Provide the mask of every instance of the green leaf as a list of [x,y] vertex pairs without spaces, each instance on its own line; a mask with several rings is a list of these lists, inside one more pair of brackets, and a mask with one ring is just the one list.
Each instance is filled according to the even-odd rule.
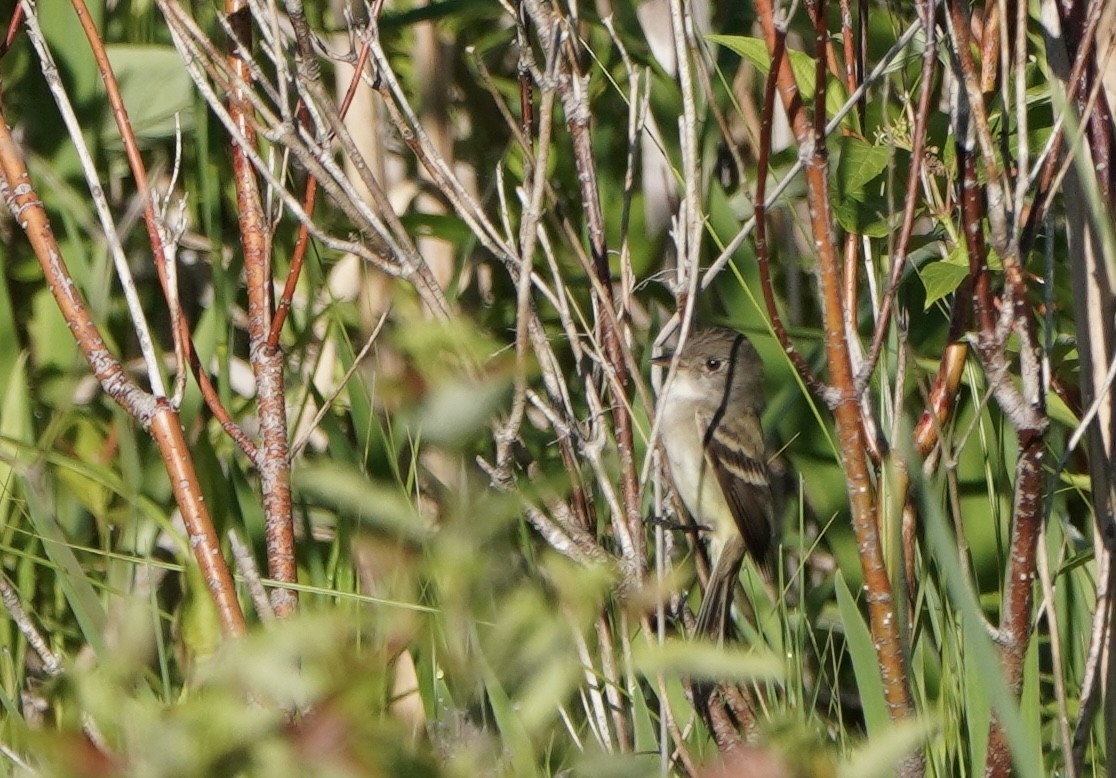
[[867,778],[891,776],[897,774],[897,769],[901,760],[923,745],[936,728],[932,721],[924,719],[910,719],[894,723],[884,732],[870,739],[868,743],[860,748],[838,771],[838,778]]
[[117,480],[114,471],[98,462],[98,455],[104,444],[103,431],[89,417],[77,417],[71,430],[69,444],[73,450],[76,467],[61,467],[55,472],[60,484],[93,516],[102,517],[107,515],[112,494],[110,483]]
[[1057,392],[1051,390],[1046,393],[1047,415],[1054,421],[1072,429],[1078,424],[1079,420],[1076,414],[1069,407]]
[[838,161],[835,173],[835,184],[839,199],[851,198],[861,202],[865,201],[866,197],[864,189],[867,184],[885,171],[893,153],[892,148],[871,144],[853,136],[842,136],[838,142]]
[[[1020,713],[1026,732],[1038,732],[1042,730],[1044,692],[1042,688],[1043,681],[1040,670],[1040,654],[1042,650],[1039,640],[1031,640],[1024,662],[1023,688],[1019,697]],[[1042,742],[1039,738],[1031,738],[1027,743],[1031,753],[1021,755],[1031,763],[1041,765],[1043,761]]]
[[954,292],[969,274],[969,268],[950,259],[928,263],[920,269],[919,274],[926,290],[925,310],[938,300]]
[[340,463],[302,465],[293,472],[292,484],[299,498],[335,509],[340,513],[353,516],[372,527],[409,540],[420,541],[427,539],[431,531],[427,522],[420,517],[413,504],[399,488],[386,486],[370,479],[366,474],[349,465]]
[[846,232],[864,235],[875,238],[884,238],[892,231],[885,212],[875,203],[863,203],[851,198],[834,198],[832,208],[835,217]]
[[[976,679],[982,678],[981,657],[978,650],[960,650],[963,676],[961,684],[962,698],[960,703],[964,705],[965,715],[965,724],[968,731],[969,759],[971,764],[984,764],[987,758],[989,738],[989,729],[992,719],[991,703],[988,693]],[[984,635],[973,634],[977,631],[969,622],[961,625],[961,634],[958,638],[966,648],[970,645],[979,646]]]
[[6,376],[7,384],[0,407],[0,526],[8,527],[13,510],[20,511],[20,501],[14,494],[16,472],[10,463],[15,460],[15,453],[9,453],[8,440],[26,443],[31,439],[33,432],[30,390],[27,384],[26,364],[27,356],[25,351],[17,354],[11,364],[11,372]]
[[891,205],[876,185],[869,191],[868,184],[878,178],[887,168],[892,158],[893,150],[889,147],[869,143],[855,137],[847,136],[832,141],[837,160],[831,178],[835,196],[833,200],[833,212],[841,227],[848,232],[875,237],[886,237],[891,231]]
[[[170,46],[110,45],[106,50],[119,84],[121,95],[135,134],[142,139],[159,139],[173,136],[175,129],[175,115],[179,114],[179,120],[183,131],[193,127],[193,84],[176,49]],[[115,120],[109,115],[104,130],[109,142],[119,140],[120,136]]]
[[185,596],[181,607],[178,611],[178,634],[191,659],[196,660],[214,655],[222,643],[222,633],[218,611],[195,559],[191,555],[185,567]]
[[510,379],[495,379],[486,381],[449,381],[431,391],[424,399],[412,427],[412,434],[429,443],[453,447],[462,446],[484,427],[502,404],[509,392]]
[[475,239],[475,235],[466,223],[459,217],[446,214],[411,213],[400,218],[404,226],[414,237],[429,237],[438,238],[456,246],[464,245],[467,241]]
[[[17,370],[22,371],[25,354],[21,347],[18,336],[19,330],[12,307],[12,301],[6,284],[0,286],[0,398],[7,395],[9,384]],[[4,273],[12,265],[7,257],[0,259],[0,273]]]
[[[706,40],[726,47],[753,63],[758,70],[766,76],[770,69],[771,59],[765,42],[759,38],[741,36],[707,35]],[[802,100],[811,100],[815,91],[815,59],[808,54],[788,48],[786,50]]]
[[870,737],[886,734],[891,726],[879,668],[878,659],[869,629],[846,583],[842,573],[838,571],[834,583],[838,605],[864,713],[866,728]]
[[539,775],[533,756],[533,750],[530,737],[513,704],[497,675],[482,656],[479,661],[481,667],[488,700],[493,712],[493,716],[501,733],[505,747],[510,752],[509,757],[515,775],[526,776]]
[[64,373],[74,365],[79,350],[72,334],[51,293],[45,287],[34,292],[31,301],[32,313],[30,322],[26,326],[32,357],[32,363],[40,370],[46,369]]
[[658,737],[658,727],[655,714],[651,711],[644,696],[636,694],[630,697],[632,707],[631,711],[633,726],[635,753],[654,753],[659,746]]
[[105,650],[104,633],[107,617],[90,577],[78,559],[58,520],[52,480],[42,469],[35,469],[24,475],[25,497],[31,524],[55,570],[56,579],[81,629],[84,638],[99,655]]
[[951,603],[960,613],[961,629],[957,639],[965,641],[961,652],[964,674],[959,703],[964,708],[970,764],[983,764],[987,753],[988,727],[993,709],[1002,728],[1018,775],[1031,777],[1043,774],[1042,764],[1034,760],[1029,745],[1035,738],[1035,733],[1025,727],[1016,696],[1009,689],[1002,672],[1000,652],[988,633],[981,605],[974,596],[967,573],[963,571],[957,557],[957,542],[947,525],[940,506],[923,492],[921,501],[929,547],[941,569]]

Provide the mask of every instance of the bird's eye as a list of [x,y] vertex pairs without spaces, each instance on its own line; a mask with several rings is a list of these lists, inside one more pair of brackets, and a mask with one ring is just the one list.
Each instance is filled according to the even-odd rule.
[[707,369],[711,371],[715,371],[720,368],[722,363],[721,360],[715,358],[711,358],[706,360],[705,365]]

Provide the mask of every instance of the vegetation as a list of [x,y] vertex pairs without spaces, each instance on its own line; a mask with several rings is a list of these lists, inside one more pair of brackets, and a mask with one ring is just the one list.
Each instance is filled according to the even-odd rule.
[[[715,8],[674,0],[582,6],[544,2],[322,3],[317,2],[0,2],[8,32],[1,61],[0,186],[12,216],[0,222],[0,591],[9,619],[0,631],[0,761],[8,773],[62,775],[938,775],[1107,775],[1116,715],[1108,712],[1114,491],[1112,204],[1116,202],[1111,80],[1116,13],[1104,0],[737,3]],[[740,581],[735,640],[716,646],[691,635],[708,563],[700,533],[675,496],[658,446],[654,394],[667,374],[649,363],[681,331],[716,323],[746,331],[765,362],[767,409],[763,418],[783,529],[783,559],[773,581],[748,565]]]

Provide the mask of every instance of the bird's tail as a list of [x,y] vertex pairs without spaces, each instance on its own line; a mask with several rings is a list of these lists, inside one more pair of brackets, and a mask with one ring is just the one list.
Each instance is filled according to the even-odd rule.
[[744,540],[740,535],[735,534],[724,543],[717,556],[697,617],[696,634],[717,640],[723,640],[729,635],[732,604],[735,589],[746,551]]

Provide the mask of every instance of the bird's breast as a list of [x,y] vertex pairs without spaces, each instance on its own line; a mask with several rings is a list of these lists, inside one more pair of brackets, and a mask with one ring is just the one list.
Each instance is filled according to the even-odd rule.
[[687,510],[698,523],[706,525],[713,530],[717,539],[722,540],[736,531],[734,518],[715,474],[707,461],[699,428],[694,415],[676,406],[667,408],[663,418],[662,438],[675,487]]

